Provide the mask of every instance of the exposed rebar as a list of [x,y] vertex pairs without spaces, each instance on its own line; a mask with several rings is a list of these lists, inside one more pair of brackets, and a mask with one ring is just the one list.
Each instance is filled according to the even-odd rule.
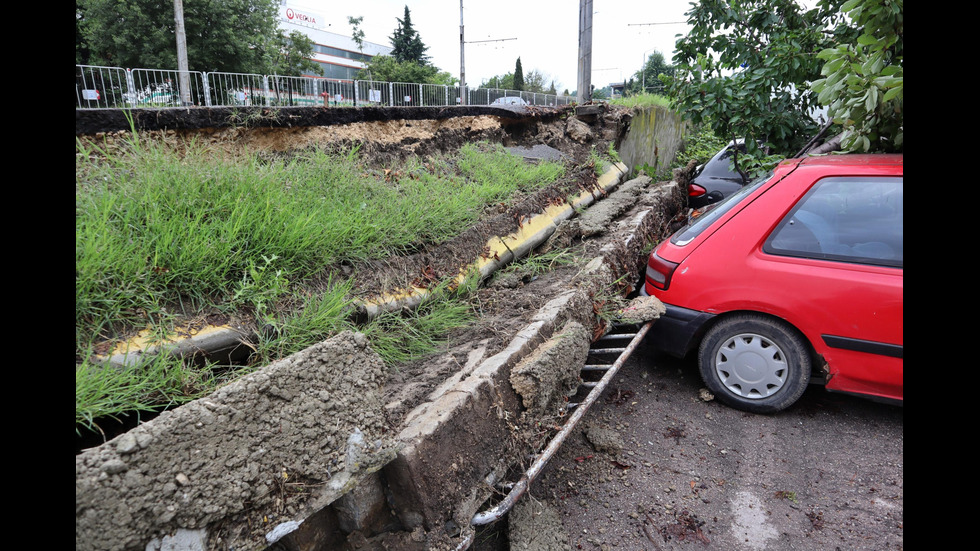
[[526,491],[547,462],[551,458],[587,411],[591,405],[595,402],[618,371],[639,344],[654,322],[649,320],[639,330],[619,357],[588,395],[584,401],[580,403],[561,430],[555,436],[548,445],[504,499],[492,509],[475,515],[470,524],[476,526],[492,523],[503,517]]

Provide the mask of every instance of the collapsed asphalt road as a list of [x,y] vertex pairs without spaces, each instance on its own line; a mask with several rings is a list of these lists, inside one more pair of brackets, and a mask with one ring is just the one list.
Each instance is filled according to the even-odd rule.
[[[582,429],[570,437],[525,498],[561,521],[559,526],[545,526],[549,514],[536,514],[542,525],[511,527],[512,535],[532,533],[553,538],[555,530],[570,549],[724,549],[753,551],[783,549],[903,549],[903,408],[810,388],[797,405],[773,417],[744,413],[705,399],[695,365],[659,355],[642,345],[582,422]],[[530,542],[511,542],[511,549],[544,549]]]

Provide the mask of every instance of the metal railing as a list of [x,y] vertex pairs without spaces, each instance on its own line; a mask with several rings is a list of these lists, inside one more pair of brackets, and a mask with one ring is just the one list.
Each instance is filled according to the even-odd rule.
[[469,105],[520,104],[544,106],[569,105],[577,100],[572,96],[505,90],[427,84],[333,79],[325,78],[214,72],[209,73],[189,71],[182,74],[178,71],[80,65],[76,65],[76,109],[116,108],[156,108],[194,106],[215,107],[254,106],[436,106],[459,105],[464,95]]

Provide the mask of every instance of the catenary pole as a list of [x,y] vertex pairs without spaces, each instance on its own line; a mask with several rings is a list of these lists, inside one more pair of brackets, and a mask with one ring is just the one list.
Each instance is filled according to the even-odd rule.
[[175,29],[177,49],[178,71],[178,79],[179,95],[182,105],[190,105],[190,79],[188,66],[186,38],[184,23],[182,0],[174,0],[174,16],[176,25]]
[[463,12],[463,0],[460,0],[460,102],[463,106],[467,104],[465,71],[464,56],[464,35]]
[[577,100],[580,105],[591,101],[591,65],[592,43],[592,20],[593,4],[592,0],[580,0],[579,29],[579,47],[578,80]]

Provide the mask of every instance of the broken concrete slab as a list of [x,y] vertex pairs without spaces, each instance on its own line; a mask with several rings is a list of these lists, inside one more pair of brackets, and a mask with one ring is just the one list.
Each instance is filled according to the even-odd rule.
[[[408,530],[420,527],[430,531],[451,522],[456,526],[467,527],[480,506],[492,493],[489,481],[499,479],[512,464],[529,451],[517,424],[522,407],[520,398],[510,383],[511,369],[553,335],[557,320],[575,319],[591,328],[594,323],[590,300],[585,292],[572,290],[551,301],[538,312],[535,320],[521,331],[506,349],[482,363],[471,375],[430,403],[421,405],[411,414],[398,439],[402,446],[397,456],[383,471],[391,489],[393,507]],[[557,378],[547,382],[557,384]],[[581,334],[590,334],[583,328]]]
[[653,296],[638,296],[630,301],[628,305],[619,311],[619,322],[630,324],[639,324],[651,320],[658,319],[666,312],[666,308],[658,298]]
[[522,415],[535,419],[557,416],[564,413],[568,396],[573,395],[580,384],[579,372],[587,359],[592,333],[579,323],[572,321],[565,325],[560,332],[539,347],[515,366],[510,377],[511,385],[520,397],[524,408]]
[[557,162],[565,162],[569,160],[568,155],[553,147],[543,144],[536,144],[531,146],[513,146],[504,148],[510,153],[519,156],[530,162],[550,161]]
[[[254,549],[281,521],[300,521],[348,492],[370,473],[378,470],[395,455],[395,444],[385,427],[380,396],[385,367],[363,335],[346,332],[231,383],[207,397],[165,413],[96,448],[89,449],[76,456],[76,550],[119,550],[143,547],[154,538],[178,533],[178,529],[211,529],[236,516],[255,528],[253,533],[213,531],[210,536],[238,549]],[[282,506],[284,496],[289,495],[289,506]]]

